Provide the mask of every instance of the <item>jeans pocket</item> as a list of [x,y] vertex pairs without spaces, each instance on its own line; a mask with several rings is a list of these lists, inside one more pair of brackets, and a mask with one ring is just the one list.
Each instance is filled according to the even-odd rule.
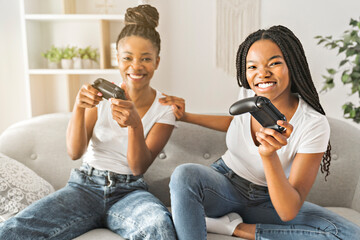
[[142,190],[148,191],[148,186],[146,182],[145,182],[143,178],[140,178],[135,181],[128,183],[127,182],[119,183],[118,187],[123,188],[121,189],[126,189],[127,191]]
[[72,169],[70,175],[68,182],[68,183],[72,183],[81,184],[85,182],[85,179],[86,177],[83,172],[82,172],[78,169]]

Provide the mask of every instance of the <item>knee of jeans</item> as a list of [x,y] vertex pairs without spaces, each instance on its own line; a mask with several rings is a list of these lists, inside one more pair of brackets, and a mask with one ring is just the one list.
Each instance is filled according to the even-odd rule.
[[182,189],[180,188],[186,187],[190,187],[197,183],[198,182],[197,177],[198,175],[199,177],[199,166],[196,164],[184,164],[175,168],[175,169],[171,176],[170,183],[169,185],[171,190]]

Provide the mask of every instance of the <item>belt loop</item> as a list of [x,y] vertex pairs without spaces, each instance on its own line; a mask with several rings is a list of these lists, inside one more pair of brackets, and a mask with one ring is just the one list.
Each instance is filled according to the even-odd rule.
[[107,187],[111,187],[113,183],[112,179],[111,178],[111,173],[109,170],[107,176],[109,184],[108,186],[107,184]]
[[230,179],[232,179],[234,174],[235,173],[231,170],[228,171],[228,172],[224,174],[226,176]]
[[94,168],[92,166],[88,165],[89,169],[88,167],[88,174],[87,172],[88,176],[92,176],[92,175]]
[[131,181],[131,175],[127,174],[126,177],[126,183],[130,183]]

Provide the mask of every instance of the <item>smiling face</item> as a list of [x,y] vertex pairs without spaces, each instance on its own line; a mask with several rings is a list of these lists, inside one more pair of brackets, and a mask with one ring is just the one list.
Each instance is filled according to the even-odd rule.
[[291,87],[288,68],[283,55],[279,47],[271,40],[260,40],[253,43],[248,52],[246,59],[246,78],[252,90],[259,96],[264,96],[268,98],[273,102],[281,99],[288,98],[290,94],[290,89]]
[[157,68],[159,64],[160,58],[157,53],[157,50],[154,46],[151,41],[141,37],[135,36],[132,36],[123,38],[119,41],[117,58],[118,60],[120,72],[123,79],[129,88],[138,89],[144,88],[149,86],[150,81],[153,76],[154,72]]

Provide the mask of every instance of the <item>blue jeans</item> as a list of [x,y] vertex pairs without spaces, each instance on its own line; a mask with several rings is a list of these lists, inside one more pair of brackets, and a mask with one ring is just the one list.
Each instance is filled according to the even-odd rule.
[[212,217],[219,217],[231,212],[237,212],[243,219],[245,223],[256,224],[256,239],[274,239],[278,240],[285,239],[359,239],[360,233],[360,227],[352,223],[338,215],[326,209],[306,201],[294,220],[284,222],[280,219],[271,202],[267,187],[259,186],[252,183],[234,174],[231,169],[226,166],[221,158],[209,167],[197,164],[185,164],[176,168],[171,176],[170,187],[172,211],[173,219],[179,240],[188,240],[190,239],[205,240],[207,235],[206,231],[205,216]]
[[84,164],[81,168],[72,170],[68,184],[63,188],[36,202],[0,225],[0,239],[4,240],[9,239],[72,239],[96,228],[107,228],[127,239],[176,239],[176,234],[169,211],[157,198],[147,191],[147,185],[141,176],[125,175],[112,173],[107,171],[101,171]]

